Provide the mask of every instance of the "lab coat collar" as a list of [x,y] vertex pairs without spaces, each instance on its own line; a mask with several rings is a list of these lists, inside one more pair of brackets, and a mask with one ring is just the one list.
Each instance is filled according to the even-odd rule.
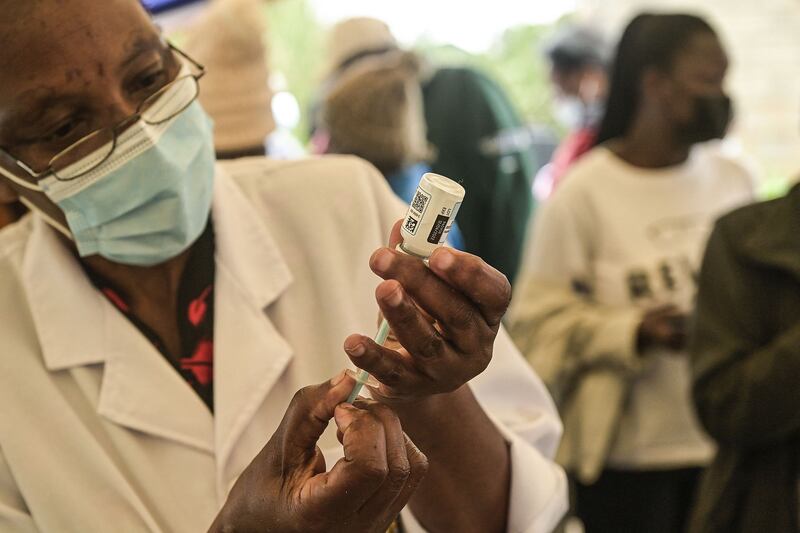
[[254,304],[263,309],[277,299],[291,283],[293,279],[288,266],[274,239],[260,219],[252,204],[235,184],[222,165],[217,165],[212,211],[215,233],[217,265],[233,277],[241,289],[248,294]]
[[[28,292],[46,367],[52,371],[105,362],[107,355],[104,351],[103,336],[104,311],[109,311],[109,303],[94,287],[70,251],[59,240],[57,235],[40,216],[33,214],[31,234],[24,258],[22,277]],[[264,309],[278,297],[292,282],[292,275],[273,238],[259,221],[252,207],[224,170],[217,166],[212,213],[216,239],[216,261],[257,308]]]
[[104,342],[105,304],[104,297],[95,289],[72,254],[59,239],[57,235],[38,214],[33,214],[32,228],[22,265],[22,279],[25,284],[46,367],[53,372],[71,367],[105,362]]
[[215,296],[215,417],[211,414],[194,391],[140,332],[95,289],[72,254],[39,216],[35,215],[23,262],[22,278],[28,293],[45,365],[51,371],[105,363],[98,408],[99,413],[115,423],[218,454],[220,484],[225,464],[237,440],[292,357],[291,348],[272,325],[265,313],[266,308],[284,292],[293,279],[278,247],[249,201],[222,169],[218,167],[212,210],[215,231],[217,271]]
[[86,365],[104,364],[97,411],[100,415],[117,424],[207,451],[213,451],[213,418],[199,397],[141,332],[94,287],[73,255],[41,217],[34,214],[32,232],[23,258],[22,276],[26,289],[46,368],[53,372]]
[[[23,262],[22,276],[28,292],[46,367],[50,370],[62,370],[67,368],[105,362],[107,354],[103,350],[104,311],[109,311],[109,305],[105,297],[96,290],[72,254],[42,218],[34,213],[31,232]],[[225,170],[217,166],[212,213],[216,238],[216,260],[259,309],[264,309],[278,297],[292,282],[292,275],[273,238],[259,221],[251,206],[231,181]]]

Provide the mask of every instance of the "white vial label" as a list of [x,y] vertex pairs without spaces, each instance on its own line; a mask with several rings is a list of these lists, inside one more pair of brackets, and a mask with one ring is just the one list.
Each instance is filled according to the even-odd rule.
[[401,230],[404,240],[402,247],[405,251],[421,257],[426,258],[432,253],[435,248],[443,244],[448,234],[465,194],[464,188],[454,181],[439,175],[427,172],[422,178],[408,211]]

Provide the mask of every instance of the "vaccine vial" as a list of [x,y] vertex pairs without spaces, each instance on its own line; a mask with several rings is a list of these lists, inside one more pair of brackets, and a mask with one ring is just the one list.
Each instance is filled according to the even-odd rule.
[[[426,173],[422,177],[402,224],[401,231],[403,242],[396,247],[398,251],[420,258],[427,264],[427,259],[436,248],[444,244],[465,196],[465,188],[451,179],[434,173]],[[347,401],[351,403],[357,398],[364,384],[374,387],[380,386],[363,368],[357,372],[347,371],[355,378],[356,383]],[[380,345],[384,344],[390,332],[390,326],[384,317],[374,341]]]
[[398,247],[402,252],[424,259],[428,258],[436,248],[444,244],[453,224],[466,192],[463,186],[448,178],[434,173],[425,173],[421,179],[403,222],[401,229],[403,241]]

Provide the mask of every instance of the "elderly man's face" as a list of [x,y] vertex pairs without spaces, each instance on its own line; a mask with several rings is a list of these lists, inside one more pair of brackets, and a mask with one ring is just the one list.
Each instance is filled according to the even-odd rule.
[[[141,101],[176,75],[179,65],[137,0],[0,0],[0,8],[4,14],[0,23],[0,68],[0,147],[36,171],[44,170],[53,156],[98,128],[111,127],[135,112]],[[16,193],[22,193],[49,214],[63,220],[60,211],[40,193],[31,193],[15,186]],[[9,197],[11,181],[1,178],[0,199]],[[3,160],[3,167],[20,176],[19,170]]]

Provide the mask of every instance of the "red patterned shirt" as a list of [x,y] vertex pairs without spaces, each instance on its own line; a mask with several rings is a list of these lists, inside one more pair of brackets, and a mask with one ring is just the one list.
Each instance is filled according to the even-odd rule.
[[87,269],[87,273],[91,281],[108,299],[123,314],[141,331],[197,393],[213,413],[213,366],[214,346],[213,342],[214,306],[214,275],[215,275],[213,226],[210,221],[203,234],[193,246],[186,264],[178,289],[177,323],[180,337],[180,354],[177,358],[171,355],[159,335],[140,320],[131,312],[126,295],[107,280]]

